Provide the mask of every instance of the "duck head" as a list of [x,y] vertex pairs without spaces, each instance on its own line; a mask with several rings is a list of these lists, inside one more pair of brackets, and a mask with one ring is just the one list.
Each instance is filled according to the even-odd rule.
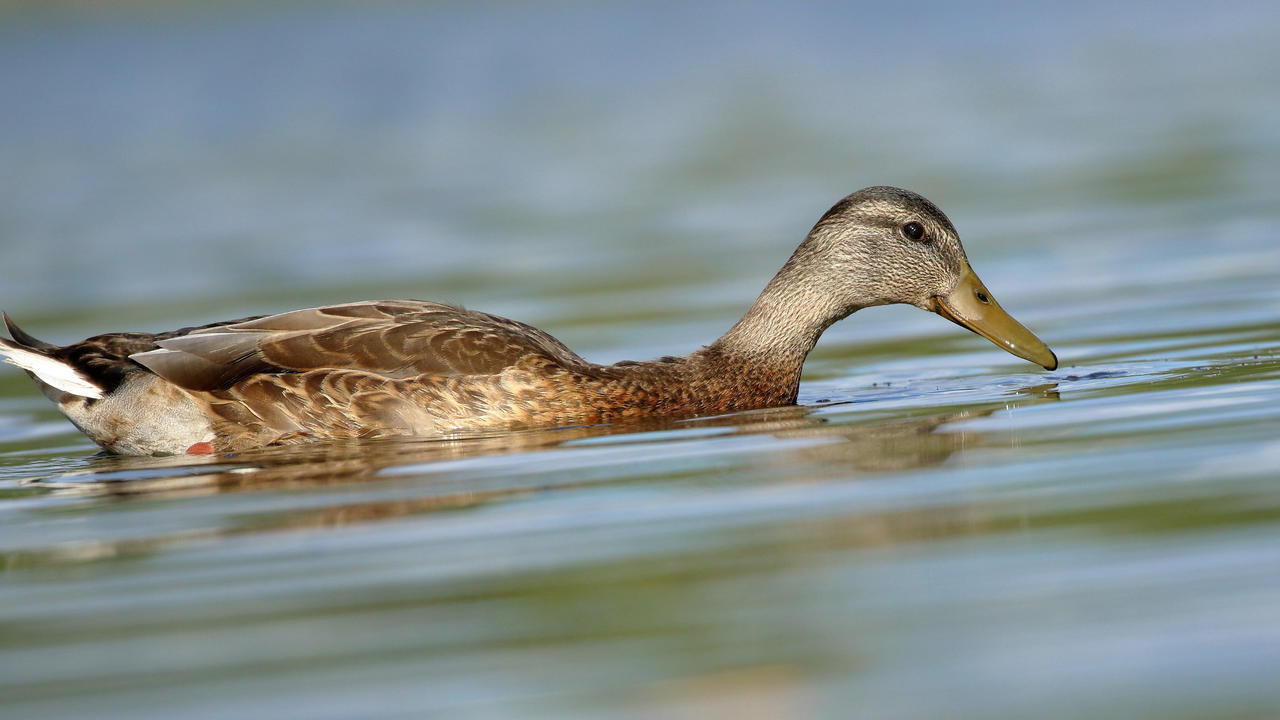
[[896,187],[869,187],[845,197],[823,215],[762,296],[761,316],[775,315],[768,308],[805,308],[798,324],[807,326],[813,339],[832,323],[863,307],[901,303],[934,312],[984,337],[1014,355],[1052,370],[1057,368],[1057,357],[1038,337],[1008,314],[972,270],[955,228],[943,212],[923,196]]

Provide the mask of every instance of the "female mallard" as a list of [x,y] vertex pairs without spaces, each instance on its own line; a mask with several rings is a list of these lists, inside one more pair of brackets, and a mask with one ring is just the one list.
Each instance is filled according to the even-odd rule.
[[203,453],[326,439],[442,435],[465,430],[606,423],[651,416],[686,417],[794,404],[804,360],[826,327],[864,307],[902,302],[933,311],[983,336],[1017,356],[1055,370],[1058,359],[1044,343],[1000,308],[971,269],[953,225],[939,209],[918,194],[892,187],[870,187],[843,198],[821,218],[741,320],[718,340],[689,356],[603,366],[587,362],[550,335],[520,322],[444,304],[404,300],[359,302],[226,322],[156,334],[113,332],[60,348],[37,340],[4,318],[13,340],[0,339],[0,357],[26,370],[76,426],[105,449],[124,454]]

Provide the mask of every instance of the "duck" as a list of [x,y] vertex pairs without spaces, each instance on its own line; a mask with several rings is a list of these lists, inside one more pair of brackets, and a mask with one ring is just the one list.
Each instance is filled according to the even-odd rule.
[[938,207],[914,191],[874,185],[845,196],[823,214],[742,317],[715,341],[688,355],[606,365],[589,362],[549,334],[524,323],[449,304],[411,300],[359,301],[195,326],[160,333],[114,332],[62,346],[40,341],[3,315],[11,339],[0,338],[0,358],[26,371],[72,423],[106,451],[128,455],[235,453],[266,446],[391,437],[445,438],[467,432],[622,423],[641,418],[688,418],[796,404],[804,361],[827,327],[863,308],[904,303],[937,314],[985,338],[1015,356],[1054,371],[1058,357],[1037,336],[1006,312],[972,270],[953,224]]

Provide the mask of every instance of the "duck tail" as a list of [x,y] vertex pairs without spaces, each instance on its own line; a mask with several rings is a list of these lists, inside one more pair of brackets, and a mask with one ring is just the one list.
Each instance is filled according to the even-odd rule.
[[11,318],[7,313],[0,313],[4,323],[10,335],[15,342],[28,349],[37,350],[55,350],[57,346],[38,339],[22,330]]
[[25,370],[40,383],[74,395],[96,399],[104,396],[103,388],[89,379],[69,362],[54,355],[58,346],[40,340],[21,330],[7,314],[3,314],[3,320],[13,340],[0,338],[0,359]]

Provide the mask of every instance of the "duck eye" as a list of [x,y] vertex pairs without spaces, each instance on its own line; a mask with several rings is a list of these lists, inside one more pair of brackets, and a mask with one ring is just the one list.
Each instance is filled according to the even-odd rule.
[[925,230],[922,224],[916,221],[912,221],[902,225],[901,230],[905,237],[913,241],[921,241],[925,239]]

